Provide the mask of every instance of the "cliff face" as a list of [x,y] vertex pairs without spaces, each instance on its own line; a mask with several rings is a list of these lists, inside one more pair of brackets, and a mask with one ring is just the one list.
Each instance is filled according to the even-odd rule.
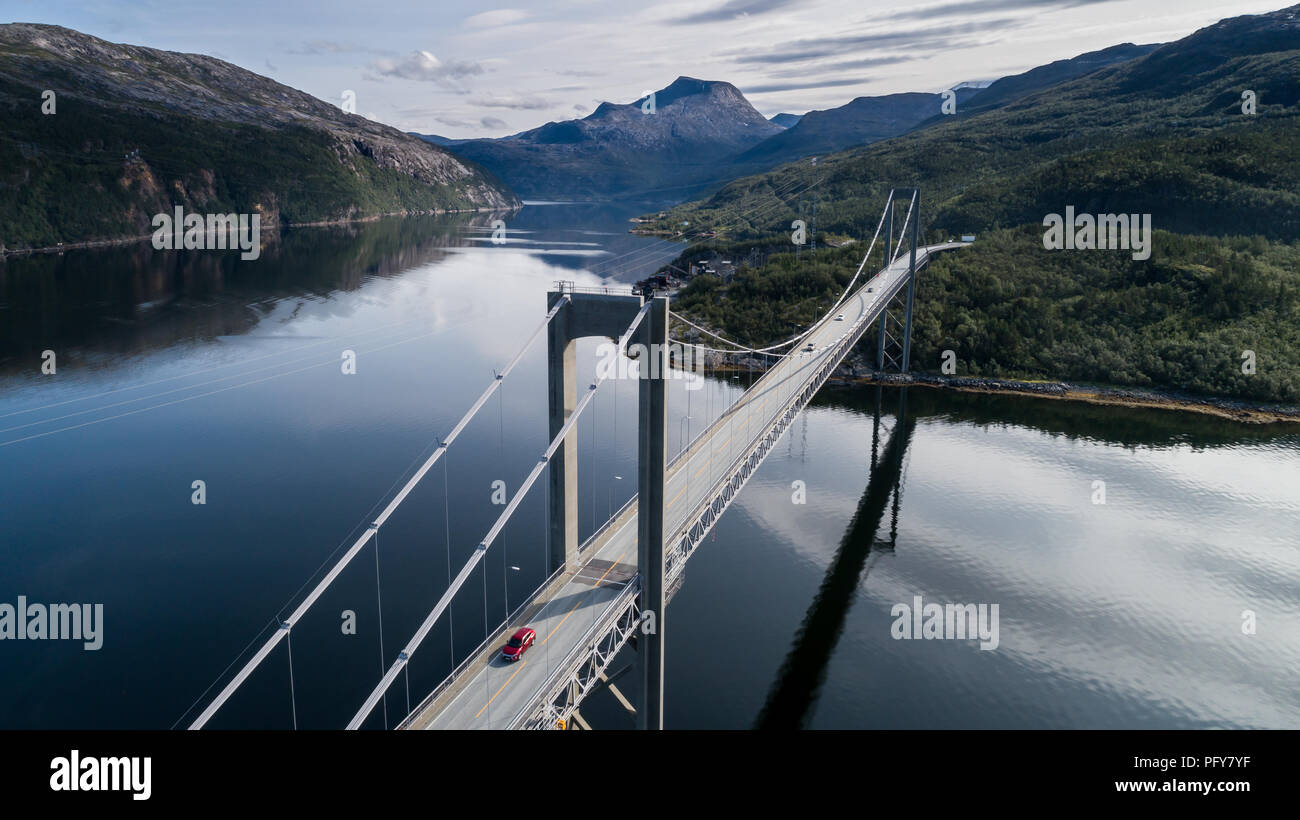
[[[347,219],[389,213],[517,207],[517,197],[488,171],[431,144],[215,58],[112,43],[54,25],[0,24],[0,241],[11,248],[147,234],[149,217],[179,204],[193,210],[261,212],[267,220],[294,223]],[[54,91],[54,114],[41,112],[44,91]]]

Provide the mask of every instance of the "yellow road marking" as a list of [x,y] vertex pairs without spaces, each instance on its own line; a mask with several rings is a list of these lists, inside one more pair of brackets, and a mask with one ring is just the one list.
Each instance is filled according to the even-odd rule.
[[[693,474],[692,478],[697,477],[708,467],[710,466],[714,455],[710,455],[704,465]],[[670,508],[675,502],[685,491],[688,487],[683,487],[667,504],[665,509]],[[717,449],[722,449],[734,438],[735,432],[719,445],[715,445]],[[770,400],[772,396],[769,396],[752,412],[760,412]],[[673,474],[676,476],[680,469]],[[711,450],[715,449],[712,445]]]
[[664,509],[670,508],[677,499],[687,489],[684,485],[673,498],[668,503]]
[[527,661],[519,660],[519,667],[515,671],[479,711],[475,716],[475,720],[486,710],[501,692],[514,678],[522,669],[526,665]]
[[[583,601],[588,596],[582,596],[574,605],[561,621],[552,630],[540,644],[544,644],[549,640]],[[622,559],[627,554],[626,549],[599,578],[593,588],[587,595],[591,595],[609,573]]]
[[[519,667],[507,680],[478,712],[475,716],[476,720],[513,680],[527,662],[520,660]],[[572,613],[581,604],[582,600],[581,598],[561,621],[538,645],[545,644],[563,624]],[[602,575],[588,595],[594,591],[614,567],[623,560],[627,553],[625,549],[611,565]]]
[[692,478],[696,478],[706,469],[710,466],[713,459],[711,454],[703,466],[695,472]]

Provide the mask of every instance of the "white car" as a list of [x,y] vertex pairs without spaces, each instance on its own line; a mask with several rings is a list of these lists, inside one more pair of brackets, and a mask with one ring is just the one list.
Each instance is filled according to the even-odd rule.
[[844,315],[842,314],[838,314],[835,319],[834,321],[843,321],[844,319]]
[[814,347],[813,343],[809,343],[803,348],[803,352],[807,353],[811,353],[815,351],[815,347]]

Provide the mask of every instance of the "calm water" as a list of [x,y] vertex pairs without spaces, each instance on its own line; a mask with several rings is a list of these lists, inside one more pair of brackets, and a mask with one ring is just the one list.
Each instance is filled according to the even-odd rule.
[[[234,254],[156,253],[147,245],[0,261],[0,601],[103,603],[104,648],[88,653],[76,642],[0,640],[0,727],[172,727],[209,686],[366,524],[539,323],[552,281],[633,281],[677,253],[673,245],[626,235],[626,214],[588,206],[536,205],[508,217],[508,243],[492,245],[488,216],[399,220],[291,233],[246,265]],[[795,424],[688,567],[685,584],[667,612],[667,725],[674,727],[1300,727],[1300,435],[1290,430],[1239,426],[1196,416],[922,390],[877,392],[828,388]],[[347,721],[446,584],[501,509],[490,502],[496,479],[513,491],[545,445],[544,343],[537,345],[452,451],[382,530],[377,551],[383,622],[381,656],[375,551],[367,548],[293,633],[293,665],[299,726],[336,728]],[[417,700],[544,577],[544,510],[540,484],[410,666],[410,695]],[[582,536],[633,493],[635,395],[627,385],[597,399],[593,417],[579,426]],[[892,640],[890,608],[918,594],[927,602],[999,604],[999,647],[986,652],[969,640]],[[211,725],[287,728],[292,723],[287,654],[279,649]],[[740,394],[748,373],[671,396],[669,452]],[[598,727],[631,725],[606,692],[582,709]],[[390,695],[389,721],[405,714],[405,680]],[[57,374],[39,373],[44,349],[57,352]],[[595,339],[580,348],[580,367],[594,368]],[[341,373],[342,351],[356,352],[357,373]],[[1255,612],[1257,634],[1242,635],[1242,611]],[[191,504],[194,480],[206,482],[206,505]],[[357,635],[342,634],[344,611],[356,614]],[[792,482],[804,481],[807,504],[792,503]],[[1106,481],[1106,504],[1094,504],[1093,481]],[[634,695],[634,674],[618,683]]]

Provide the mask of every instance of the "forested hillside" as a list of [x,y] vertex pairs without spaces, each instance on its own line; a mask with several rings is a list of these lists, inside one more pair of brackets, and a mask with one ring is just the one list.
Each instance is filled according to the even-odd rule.
[[[961,375],[1054,379],[1169,388],[1268,401],[1300,401],[1300,243],[1272,243],[1261,237],[1207,237],[1155,232],[1152,260],[1137,262],[1125,251],[1096,251],[1074,254],[1043,250],[1039,229],[1027,227],[997,231],[971,247],[938,255],[918,278],[913,334],[913,360],[917,369],[938,372],[942,350],[955,351]],[[742,268],[729,284],[710,276],[697,277],[676,300],[674,309],[749,345],[770,344],[817,319],[841,294],[862,256],[860,246],[804,253],[798,265],[793,254],[773,255],[761,269]],[[1254,350],[1256,373],[1242,373],[1242,354]],[[873,334],[868,333],[863,347],[871,347]]]
[[[954,349],[965,374],[1077,380],[1173,388],[1264,400],[1295,401],[1300,398],[1300,88],[1300,12],[1297,8],[1226,20],[1137,59],[1047,88],[998,110],[979,113],[884,142],[736,181],[709,200],[676,208],[653,226],[662,234],[717,232],[717,242],[732,253],[753,246],[786,242],[801,202],[817,191],[819,245],[830,235],[870,238],[890,187],[920,186],[924,235],[929,242],[971,232],[979,237],[972,248],[940,256],[919,278],[913,361],[922,369],[937,370],[941,350]],[[677,309],[753,343],[770,343],[815,319],[847,283],[863,254],[860,243],[835,250],[772,256],[760,269],[743,268],[730,283],[699,276],[681,295]],[[1045,251],[1042,219],[1069,206],[1079,213],[1150,214],[1156,237],[1150,260],[1136,262],[1127,251]],[[1242,374],[1242,353],[1255,351],[1258,372]],[[1253,93],[1255,114],[1242,112],[1245,91]]]

